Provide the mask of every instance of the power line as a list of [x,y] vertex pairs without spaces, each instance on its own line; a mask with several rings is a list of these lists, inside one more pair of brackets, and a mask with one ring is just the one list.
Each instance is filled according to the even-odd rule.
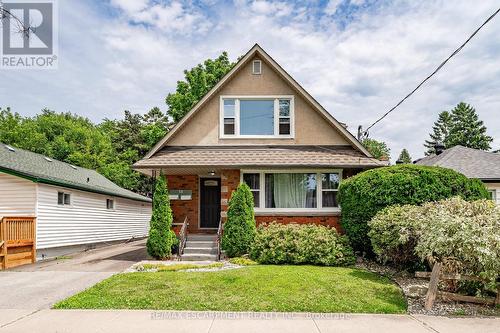
[[500,7],[495,12],[474,31],[465,42],[461,45],[429,75],[422,81],[408,94],[402,99],[393,107],[384,114],[372,124],[365,130],[363,131],[361,126],[359,126],[358,131],[358,139],[360,140],[363,136],[367,136],[370,129],[382,120],[393,111],[407,99],[412,95],[427,81],[433,76],[454,56],[459,53],[472,38],[490,21],[500,12]]

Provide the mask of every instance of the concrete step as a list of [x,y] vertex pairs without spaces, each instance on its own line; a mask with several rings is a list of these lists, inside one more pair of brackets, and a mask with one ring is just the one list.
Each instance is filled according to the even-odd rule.
[[213,261],[217,260],[217,256],[214,254],[190,254],[184,253],[181,257],[181,261]]
[[188,247],[188,246],[184,248],[184,254],[216,254],[217,252],[217,248],[215,247],[205,247],[201,248],[195,247]]
[[217,237],[217,235],[215,234],[188,234],[187,236],[188,242],[189,240],[200,241],[216,241]]
[[212,248],[217,246],[217,243],[214,241],[198,241],[188,240],[186,243],[186,247],[190,247],[205,248]]

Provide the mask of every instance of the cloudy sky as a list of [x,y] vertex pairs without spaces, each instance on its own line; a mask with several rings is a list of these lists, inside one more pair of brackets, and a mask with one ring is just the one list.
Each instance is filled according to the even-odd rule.
[[[175,89],[176,81],[183,78],[183,70],[226,50],[234,61],[257,42],[275,59],[338,120],[346,123],[354,134],[359,124],[366,127],[411,90],[475,30],[498,6],[498,0],[408,1],[356,0],[308,1],[300,2],[236,0],[232,2],[211,0],[186,2],[134,0],[87,1],[65,0],[59,2],[59,68],[53,71],[0,71],[0,106],[8,106],[23,115],[33,115],[45,107],[59,111],[71,111],[97,121],[107,118],[119,118],[125,109],[142,113],[157,105],[166,112],[165,95]],[[487,25],[445,68],[404,104],[371,131],[370,136],[387,142],[395,159],[403,147],[408,148],[413,158],[421,157],[424,150],[422,145],[440,111],[448,110],[461,101],[472,104],[494,138],[493,149],[500,147],[500,15]]]

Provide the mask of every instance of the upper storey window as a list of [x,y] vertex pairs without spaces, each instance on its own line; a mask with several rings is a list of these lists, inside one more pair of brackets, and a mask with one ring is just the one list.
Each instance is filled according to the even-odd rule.
[[221,99],[221,119],[220,134],[222,138],[291,138],[294,136],[293,130],[293,96],[246,96],[242,97],[228,96],[223,96]]

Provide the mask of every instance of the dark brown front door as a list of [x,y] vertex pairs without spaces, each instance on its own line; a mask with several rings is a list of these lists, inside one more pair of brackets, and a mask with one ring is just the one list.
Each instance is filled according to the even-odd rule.
[[219,178],[201,178],[200,183],[200,228],[218,228],[220,218],[221,206],[220,207],[221,199],[221,187]]

